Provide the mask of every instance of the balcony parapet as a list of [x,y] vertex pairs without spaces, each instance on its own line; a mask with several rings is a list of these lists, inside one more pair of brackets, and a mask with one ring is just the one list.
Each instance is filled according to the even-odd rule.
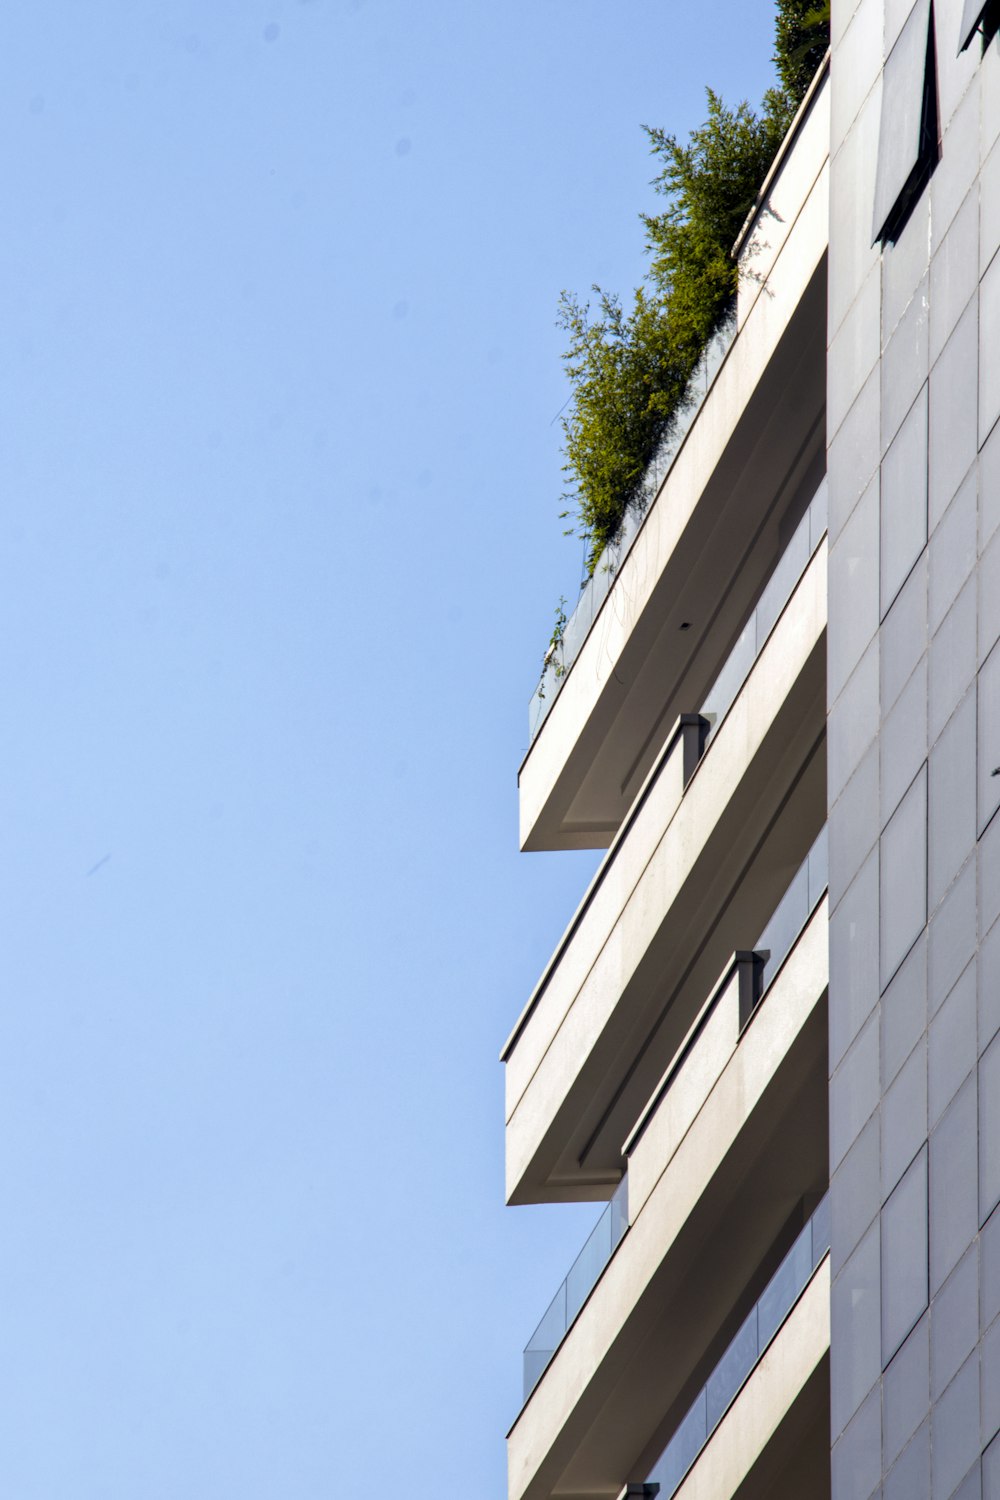
[[[661,829],[669,821],[680,802],[685,789],[700,762],[712,724],[700,714],[683,713],[678,717],[620,829],[590,883],[576,911],[501,1051],[499,1060],[508,1063],[554,976],[566,960],[576,936],[586,921],[599,920],[598,910],[606,904],[605,895],[621,852],[627,847],[630,864],[641,864],[653,850],[645,845],[646,829]],[[619,909],[620,891],[611,896],[611,920]]]
[[816,493],[796,527],[710,689],[699,712],[680,714],[570,923],[501,1052],[501,1061],[508,1061],[535,1008],[596,897],[649,796],[668,764],[674,772],[669,800],[676,806],[709,743],[745,682],[827,529],[827,485],[825,475]]
[[718,1080],[781,969],[816,917],[821,929],[821,938],[810,937],[812,944],[825,939],[826,922],[816,914],[827,888],[827,839],[825,826],[753,948],[736,952],[699,1013],[622,1149],[631,1183],[631,1211],[637,1217]]
[[813,185],[818,174],[816,163],[825,160],[830,138],[830,55],[828,51],[804,96],[753,205],[748,214],[732,252],[740,267],[737,319],[738,326],[742,326],[787,238],[796,213]]
[[[679,1112],[670,1121],[672,1143],[659,1135],[655,1150],[656,1172],[646,1171],[645,1155],[640,1156],[633,1174],[632,1212],[638,1215],[682,1137],[703,1105],[778,973],[809,923],[827,888],[827,839],[825,826],[752,950],[737,951],[706,1002],[622,1150],[627,1162],[637,1151],[639,1143],[676,1083],[682,1083],[675,1096],[681,1100]],[[621,1182],[525,1348],[523,1357],[524,1401],[528,1399],[618,1247],[629,1225],[629,1172],[627,1167]]]
[[528,704],[529,746],[541,729],[635,541],[647,512],[666,478],[702,406],[736,336],[736,309],[734,304],[726,312],[707,345],[690,380],[671,427],[648,466],[637,501],[626,511],[617,537],[606,548],[592,576],[586,580],[559,641],[546,658],[541,677]]
[[543,702],[544,728],[533,740],[519,772],[522,847],[533,849],[600,847],[610,843],[651,764],[668,724],[703,693],[713,666],[778,546],[778,527],[789,502],[824,446],[826,323],[825,252],[828,238],[827,143],[821,120],[829,106],[829,82],[820,82],[758,216],[758,230],[766,221],[768,246],[762,248],[755,230],[748,286],[755,289],[735,338],[706,387],[699,409],[632,538],[626,539],[612,573],[598,571],[568,629],[561,660],[552,662]]
[[717,676],[702,703],[699,712],[708,724],[704,747],[716,732],[747,678],[828,527],[828,488],[825,474],[813,497],[776,562],[770,575]]
[[[817,72],[788,131],[732,252],[740,267],[740,289],[737,301],[726,313],[706,347],[685,393],[674,423],[648,467],[638,501],[626,512],[618,537],[606,549],[593,575],[585,582],[561,638],[544,665],[542,677],[529,702],[529,742],[533,741],[550,711],[633,544],[649,508],[665,480],[721,368],[729,350],[788,235],[798,207],[808,195],[826,156],[821,144],[829,135],[828,105],[824,87],[829,71],[828,58]],[[803,134],[810,136],[801,151],[794,150]]]
[[[509,1196],[514,1201],[607,1196],[620,1175],[615,1163],[622,1139],[659,1075],[656,1058],[671,1055],[729,952],[741,925],[762,922],[780,893],[781,870],[802,860],[804,830],[821,827],[825,801],[825,768],[822,763],[824,690],[822,645],[825,626],[825,543],[821,540],[689,779],[677,749],[686,734],[691,758],[697,752],[704,714],[678,722],[501,1054],[506,1064]],[[761,874],[750,884],[743,877],[760,864]],[[628,1056],[618,1052],[624,1043],[637,1049]],[[624,1077],[628,1097],[616,1098]],[[656,1031],[655,1051],[646,1044]]]
[[644,1483],[657,1486],[661,1500],[671,1500],[792,1312],[830,1248],[829,1198],[826,1194],[784,1258],[648,1476]]
[[668,1097],[693,1096],[683,1111],[690,1121],[674,1145],[657,1137],[663,1106],[629,1161],[629,1226],[515,1421],[509,1436],[510,1500],[547,1500],[558,1493],[615,1497],[628,1473],[648,1473],[671,1432],[691,1402],[681,1403],[687,1380],[716,1347],[722,1352],[745,1315],[745,1295],[780,1240],[798,1203],[825,1190],[827,1167],[825,1123],[827,947],[825,902],[820,903],[739,1042],[725,1057],[711,1087],[686,1068]]
[[524,1401],[528,1399],[615,1252],[628,1227],[628,1179],[626,1174],[598,1221],[524,1350],[523,1357]]
[[[829,1424],[830,1400],[829,1365],[830,1335],[830,1256],[823,1257],[780,1329],[753,1369],[674,1494],[674,1500],[796,1500],[829,1494],[830,1470]],[[788,1474],[791,1455],[794,1472]]]

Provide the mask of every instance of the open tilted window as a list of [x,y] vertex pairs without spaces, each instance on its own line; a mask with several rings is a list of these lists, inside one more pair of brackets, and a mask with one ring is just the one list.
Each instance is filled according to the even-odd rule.
[[939,155],[939,142],[933,0],[917,0],[884,65],[880,131],[872,241],[893,241],[898,237],[914,204],[929,179]]
[[986,41],[995,34],[1000,23],[1000,5],[997,0],[965,0],[963,11],[959,41],[958,53],[960,54],[967,49],[976,33],[980,31]]

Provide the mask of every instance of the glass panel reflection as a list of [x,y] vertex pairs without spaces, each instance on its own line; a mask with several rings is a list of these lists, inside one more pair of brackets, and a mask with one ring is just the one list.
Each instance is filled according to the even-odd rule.
[[827,1193],[817,1207],[811,1219],[812,1237],[812,1249],[814,1264],[817,1264],[830,1249],[831,1241],[831,1220],[829,1195]]
[[610,1208],[604,1211],[569,1272],[566,1279],[566,1327],[575,1318],[597,1280],[611,1254],[611,1217]]
[[707,1440],[709,1429],[707,1419],[706,1394],[703,1390],[677,1430],[669,1446],[646,1482],[659,1484],[661,1495],[667,1496],[673,1494]]
[[750,672],[757,654],[757,636],[756,619],[752,618],[744,627],[700,711],[709,724],[709,735],[724,716]]
[[523,1351],[523,1396],[527,1400],[562,1340],[596,1284],[628,1226],[627,1180],[625,1176],[603,1212],[540,1323]]
[[755,947],[756,951],[769,954],[764,963],[762,989],[766,990],[802,928],[809,911],[808,896],[808,869],[805,863],[797,872]]
[[675,1433],[644,1482],[659,1484],[659,1500],[670,1500],[796,1302],[829,1248],[829,1198],[826,1194],[792,1246]]
[[724,1414],[756,1363],[759,1355],[758,1310],[756,1306],[730,1345],[706,1386],[708,1430],[712,1430]]
[[812,1227],[810,1222],[802,1231],[758,1302],[759,1335],[762,1348],[769,1343],[791,1309],[814,1268],[812,1257]]
[[794,945],[827,887],[827,830],[825,824],[805,860],[794,876],[785,894],[754,947],[755,952],[767,954],[762,972],[761,995],[766,991]]
[[779,557],[767,582],[700,710],[709,723],[709,738],[713,734],[733,703],[792,594],[826,528],[826,481],[824,477],[806,511]]
[[757,652],[761,650],[789,598],[811,555],[810,540],[810,529],[811,513],[807,510],[778,561],[756,607],[757,633]]

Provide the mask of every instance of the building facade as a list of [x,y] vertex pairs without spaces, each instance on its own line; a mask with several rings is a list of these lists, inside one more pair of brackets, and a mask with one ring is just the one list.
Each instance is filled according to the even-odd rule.
[[832,1242],[831,1408],[834,1494],[902,1496],[1000,1496],[1000,1269],[1000,973],[1000,819],[1000,649],[1000,429],[1000,56],[991,6],[945,0],[907,4],[834,4],[828,387],[829,544],[828,739],[830,870],[830,1143]]
[[1000,1496],[1000,1043],[1000,682],[1000,50],[993,11],[970,0],[833,0],[830,54],[814,80],[736,247],[741,269],[737,306],[702,362],[683,421],[652,468],[647,505],[589,584],[532,704],[532,741],[518,778],[524,849],[606,848],[602,863],[504,1048],[508,1201],[596,1200],[608,1205],[524,1351],[525,1402],[508,1437],[509,1500],[678,1494],[683,1500],[832,1495],[842,1500]]

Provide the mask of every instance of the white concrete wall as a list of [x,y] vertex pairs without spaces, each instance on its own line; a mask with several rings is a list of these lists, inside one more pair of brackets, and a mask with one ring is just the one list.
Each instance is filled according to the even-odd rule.
[[984,1179],[998,1133],[987,1125],[1000,1083],[996,969],[1000,822],[994,817],[998,737],[989,715],[1000,640],[1000,419],[1000,39],[957,55],[963,0],[934,0],[941,157],[894,243],[872,245],[874,196],[881,134],[892,141],[894,121],[882,122],[883,68],[913,11],[912,0],[833,0],[828,444],[830,539],[828,690],[830,877],[830,1087],[833,1335],[831,1351],[832,1467],[834,1500],[867,1500],[867,1496],[985,1494],[1000,1483],[1000,1300],[988,1290],[1000,1249],[1000,1223]]

